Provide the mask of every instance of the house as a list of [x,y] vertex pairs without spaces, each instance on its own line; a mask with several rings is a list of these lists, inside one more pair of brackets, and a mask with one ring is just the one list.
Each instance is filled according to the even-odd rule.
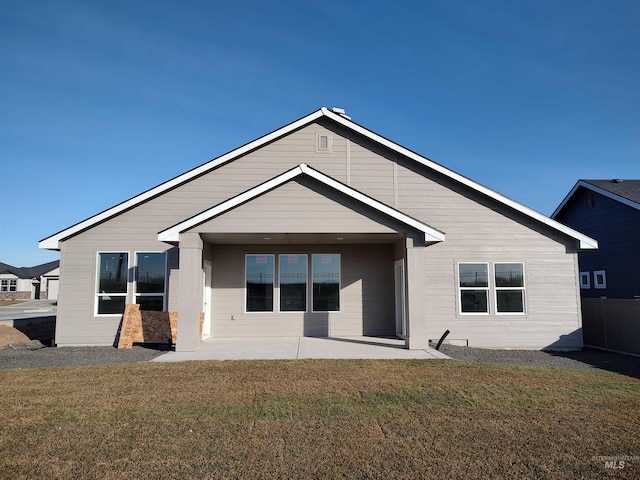
[[59,260],[54,261],[32,267],[16,267],[0,262],[0,300],[33,299],[43,299],[56,300],[58,292],[59,272]]
[[[57,345],[113,345],[126,303],[139,303],[142,309],[178,311],[177,351],[194,351],[207,338],[274,336],[400,336],[409,349],[427,348],[429,339],[438,339],[448,328],[451,338],[477,347],[570,349],[582,347],[577,255],[580,250],[597,248],[597,241],[503,196],[352,121],[342,110],[323,108],[40,241],[41,248],[61,251],[61,279],[56,336]],[[200,312],[205,316],[200,334]]]
[[579,253],[581,295],[585,298],[595,298],[604,297],[620,299],[640,299],[640,219],[640,180],[579,180],[553,213],[552,218],[572,228],[577,229],[598,240],[599,244],[598,250],[584,250]]

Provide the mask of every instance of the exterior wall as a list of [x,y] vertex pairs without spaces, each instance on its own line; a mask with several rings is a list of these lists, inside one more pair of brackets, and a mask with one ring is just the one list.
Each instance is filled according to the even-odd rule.
[[5,273],[0,275],[0,279],[16,280],[16,291],[0,292],[0,300],[19,300],[28,299],[32,298],[33,294],[33,289],[31,279],[18,278],[15,274]]
[[402,227],[396,224],[391,228],[385,225],[391,221],[377,213],[363,207],[356,201],[345,198],[309,180],[301,179],[289,182],[257,198],[192,229],[192,231],[203,233],[211,232],[220,233],[249,233],[258,232],[281,233],[394,233]]
[[[549,346],[568,348],[581,346],[581,327],[577,285],[577,256],[573,249],[575,242],[508,210],[503,206],[370,142],[355,133],[323,121],[305,127],[94,227],[62,243],[60,292],[57,339],[58,344],[112,344],[120,319],[116,317],[95,317],[93,313],[95,292],[96,258],[97,251],[164,251],[168,246],[157,241],[157,233],[303,163],[308,165],[444,232],[447,241],[425,248],[424,266],[418,270],[423,276],[429,338],[439,338],[445,329],[451,329],[450,338],[468,339],[470,346],[523,348],[541,348]],[[369,292],[358,279],[346,280],[344,304],[354,318],[342,313],[340,321],[331,313],[324,318],[284,315],[265,330],[274,314],[265,321],[252,313],[249,320],[242,312],[237,287],[242,284],[243,264],[238,262],[245,247],[217,246],[209,253],[214,261],[214,295],[224,294],[225,298],[213,298],[214,319],[212,335],[285,334],[321,334],[325,324],[334,335],[355,334],[363,321],[356,315],[376,315],[375,296],[356,292]],[[518,316],[491,315],[465,316],[458,313],[456,266],[458,261],[525,262],[527,314]],[[221,222],[212,222],[208,227],[225,225],[228,230],[260,231],[278,229],[279,222],[286,222],[293,211],[311,212],[313,205],[290,205],[289,210],[269,211],[274,216],[265,217],[263,208],[278,195],[295,195],[295,182],[291,182],[290,189],[274,190],[254,206],[251,202],[231,213]],[[385,300],[384,314],[393,317],[393,258],[402,258],[402,252],[390,247],[387,260],[372,254],[350,266],[349,262],[363,247],[355,247],[343,260],[343,274],[366,270],[374,265],[389,269],[390,304]],[[177,267],[174,263],[169,279],[169,307],[177,302]],[[331,136],[332,152],[316,151],[318,133]],[[347,228],[354,215],[349,213],[341,224],[340,216],[332,228]],[[231,313],[239,311],[243,321],[230,322]],[[330,216],[315,229],[332,227]],[[363,231],[376,223],[364,221],[357,229]],[[301,225],[296,226],[314,231],[313,224]],[[223,282],[232,282],[228,290]],[[220,255],[225,250],[231,257]]]
[[[212,280],[212,325],[211,332],[213,337],[272,336],[328,336],[391,335],[395,334],[393,274],[393,244],[328,246],[308,245],[216,245],[208,245],[213,265]],[[274,312],[263,313],[253,312],[245,313],[245,292],[244,287],[245,255],[251,253],[277,254],[312,253],[341,253],[341,287],[340,312],[312,312],[309,305],[308,312]],[[273,301],[276,306],[278,292],[276,288]],[[310,306],[311,297],[308,288],[308,300]]]
[[[600,194],[580,187],[557,216],[556,220],[590,236],[599,242],[599,250],[579,252],[580,271],[589,273],[591,286],[587,289],[581,289],[581,293],[584,298],[596,298],[604,296],[609,298],[632,299],[640,296],[640,247],[640,211]],[[594,271],[606,271],[606,289],[594,288]]]
[[[119,239],[115,236],[78,235],[62,243],[60,254],[60,278],[55,341],[58,346],[73,345],[113,345],[122,316],[98,316],[94,313],[96,296],[97,268],[97,252],[129,252],[129,287],[127,303],[133,303],[133,269],[135,252],[160,252],[170,250],[170,246],[152,239],[154,236],[152,232],[142,230],[138,235],[123,235]],[[169,288],[175,283],[169,278]]]

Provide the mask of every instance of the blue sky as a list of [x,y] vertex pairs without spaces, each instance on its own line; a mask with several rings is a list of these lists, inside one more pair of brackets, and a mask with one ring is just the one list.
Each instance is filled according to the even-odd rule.
[[640,3],[636,0],[373,1],[265,2],[70,0],[14,2],[0,0],[0,182],[3,201],[0,213],[0,261],[18,266],[30,266],[58,258],[58,253],[38,250],[37,241],[311,112],[322,106],[345,108],[354,121],[548,216],[579,178],[639,178],[640,152]]

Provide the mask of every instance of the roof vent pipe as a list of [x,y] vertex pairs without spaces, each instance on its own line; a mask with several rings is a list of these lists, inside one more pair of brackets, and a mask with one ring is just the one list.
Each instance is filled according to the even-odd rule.
[[349,120],[351,120],[351,117],[347,115],[345,109],[337,107],[333,107],[332,110],[332,112],[337,114]]

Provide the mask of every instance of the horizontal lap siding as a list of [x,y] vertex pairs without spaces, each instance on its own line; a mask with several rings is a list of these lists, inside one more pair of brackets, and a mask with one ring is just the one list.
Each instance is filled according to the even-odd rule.
[[[341,199],[346,205],[337,202],[319,193],[296,181],[291,181],[209,221],[192,229],[196,232],[229,232],[310,233],[392,233],[396,231],[379,223],[379,222],[353,210],[361,206],[353,206],[345,199]],[[371,211],[367,214],[377,217]]]
[[[93,317],[96,250],[165,250],[167,245],[156,241],[158,232],[304,163],[444,232],[447,240],[425,249],[426,272],[424,282],[430,338],[438,338],[447,327],[452,331],[450,338],[466,338],[477,346],[538,347],[569,334],[580,327],[575,254],[565,252],[571,241],[541,228],[529,220],[522,222],[506,209],[446,179],[369,143],[350,131],[344,139],[340,127],[332,129],[313,124],[218,168],[64,242],[64,259],[61,269],[61,295],[59,303],[59,339],[87,343],[109,343],[115,334],[113,321]],[[258,334],[317,333],[325,329],[327,321],[341,334],[362,334],[364,326],[358,318],[366,307],[375,316],[381,310],[380,323],[386,329],[388,313],[393,315],[392,258],[389,262],[391,285],[371,288],[363,278],[350,279],[344,290],[343,306],[350,313],[307,315],[306,325],[295,313],[270,326],[261,315],[243,315],[241,288],[215,290],[219,307],[212,333],[228,336]],[[211,222],[234,231],[267,227],[287,229],[295,221],[297,227],[310,230],[353,227],[361,230],[385,228],[376,223],[383,219],[373,217],[373,222],[324,199],[296,189],[297,182],[292,182],[285,188],[276,190],[218,219],[224,222]],[[489,316],[481,318],[460,316],[457,311],[456,261],[486,261],[524,261],[526,274],[527,315],[516,317]],[[332,152],[317,153],[317,133],[332,136]],[[368,262],[362,260],[348,270],[366,272],[370,265],[387,264],[371,254]],[[244,263],[224,269],[234,282],[243,282]],[[177,277],[174,273],[170,279],[169,304],[175,305]],[[379,294],[391,289],[390,300],[376,306]],[[231,312],[242,315],[242,321],[230,322]],[[314,220],[305,225],[301,220],[310,217]],[[287,202],[300,204],[285,209]]]
[[[392,334],[394,326],[393,310],[393,250],[391,245],[345,245],[338,248],[299,245],[281,246],[264,246],[212,245],[213,270],[212,275],[212,336],[217,337],[265,336],[350,336],[368,334]],[[294,312],[244,313],[244,263],[246,253],[340,253],[342,263],[341,312]],[[273,302],[277,306],[277,297]]]
[[[430,180],[409,169],[399,165],[397,171],[398,203],[401,210],[428,223],[446,234],[446,241],[426,249],[426,264],[425,293],[427,297],[428,338],[437,339],[449,328],[449,339],[467,339],[471,346],[511,348],[540,348],[550,346],[561,348],[579,347],[581,322],[577,293],[576,253],[566,253],[570,240],[558,241],[538,231],[539,227],[525,225],[501,212],[501,208],[470,193],[458,192],[439,183],[440,179]],[[458,290],[456,280],[457,262],[487,262],[492,276],[494,262],[523,262],[525,270],[526,315],[495,315],[495,299],[493,287],[490,293],[491,315],[460,315],[458,311]]]
[[[302,163],[306,163],[342,182],[346,182],[346,141],[319,125],[313,124],[190,181],[63,242],[64,260],[61,264],[61,273],[56,342],[60,344],[110,344],[114,341],[120,319],[115,317],[94,317],[96,266],[96,251],[128,251],[132,255],[134,251],[163,251],[170,248],[166,243],[156,241],[158,232],[256,186]],[[332,151],[316,155],[316,137],[318,133],[332,135]],[[176,271],[169,278],[169,308],[176,308],[178,296]]]

